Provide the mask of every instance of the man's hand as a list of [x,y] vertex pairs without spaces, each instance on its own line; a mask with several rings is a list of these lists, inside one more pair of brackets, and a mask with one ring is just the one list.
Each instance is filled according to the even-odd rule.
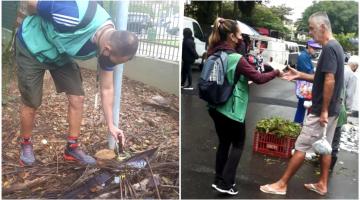
[[283,74],[282,79],[288,80],[289,81],[294,80],[300,78],[300,72],[295,69],[291,67],[288,67],[289,70]]
[[120,141],[123,147],[125,144],[125,137],[123,131],[114,126],[113,125],[110,129],[109,127],[109,131],[112,135],[116,141],[117,142],[119,142]]
[[320,121],[320,125],[323,127],[325,127],[325,124],[328,124],[328,112],[326,111],[322,111],[320,116],[320,120],[318,121]]

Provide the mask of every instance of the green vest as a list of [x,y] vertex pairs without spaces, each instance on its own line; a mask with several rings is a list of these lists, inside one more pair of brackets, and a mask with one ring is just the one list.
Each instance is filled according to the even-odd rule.
[[[96,13],[91,22],[86,26],[73,32],[67,32],[65,33],[57,32],[51,22],[44,20],[38,15],[29,16],[25,18],[22,24],[22,37],[29,51],[39,61],[43,63],[54,63],[60,66],[68,62],[72,58],[84,60],[88,59],[96,55],[96,50],[84,56],[76,56],[77,53],[90,38],[95,34],[96,30],[110,18],[109,14],[99,5],[97,5]],[[84,16],[88,6],[89,1],[80,0],[76,0],[79,10],[79,17],[80,22]]]
[[[241,75],[238,82],[236,84],[232,95],[225,104],[218,106],[215,107],[216,110],[226,116],[233,120],[240,122],[244,122],[245,117],[248,103],[248,95],[249,91],[248,80],[245,76]],[[228,59],[226,76],[230,84],[234,84],[234,77],[236,69],[236,67],[239,61],[242,56],[241,55],[237,53],[232,53],[234,54],[229,54]]]

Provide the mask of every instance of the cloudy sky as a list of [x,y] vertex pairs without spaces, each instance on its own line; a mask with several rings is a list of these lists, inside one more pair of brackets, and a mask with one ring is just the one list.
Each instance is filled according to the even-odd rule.
[[303,17],[302,16],[302,14],[307,7],[311,6],[313,1],[311,0],[269,0],[269,3],[263,2],[263,4],[270,7],[271,6],[278,6],[282,4],[284,4],[288,7],[293,8],[292,15],[287,17],[290,19],[294,22],[299,18]]

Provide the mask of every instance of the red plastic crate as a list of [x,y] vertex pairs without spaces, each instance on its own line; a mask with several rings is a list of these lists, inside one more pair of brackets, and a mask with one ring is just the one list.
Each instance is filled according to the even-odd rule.
[[253,147],[253,151],[276,157],[287,158],[291,157],[291,151],[294,147],[295,143],[295,138],[286,137],[280,138],[273,134],[269,133],[262,133],[255,131],[254,136]]

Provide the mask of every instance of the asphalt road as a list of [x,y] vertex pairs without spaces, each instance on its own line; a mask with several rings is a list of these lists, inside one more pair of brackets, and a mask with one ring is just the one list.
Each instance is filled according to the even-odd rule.
[[[303,184],[313,182],[317,180],[319,176],[319,168],[316,163],[307,161],[303,165],[290,182],[286,196],[272,195],[263,193],[259,191],[259,186],[264,184],[271,183],[277,180],[286,168],[288,159],[283,159],[266,156],[252,151],[253,135],[256,122],[261,119],[273,116],[279,116],[289,120],[293,120],[296,108],[296,104],[297,100],[294,94],[294,84],[280,79],[276,79],[266,84],[262,85],[251,84],[250,89],[250,98],[246,120],[246,141],[243,154],[241,158],[237,173],[236,181],[239,194],[232,197],[220,195],[215,191],[211,187],[214,175],[215,155],[217,143],[217,138],[213,123],[207,112],[206,103],[197,97],[197,90],[191,91],[182,91],[181,102],[181,197],[194,199],[234,198],[257,199],[277,198],[298,199],[358,199],[358,154],[341,151],[339,155],[338,163],[335,168],[329,179],[328,194],[325,196],[321,196],[304,188]],[[193,86],[195,86],[199,75],[199,70],[193,70]]]

